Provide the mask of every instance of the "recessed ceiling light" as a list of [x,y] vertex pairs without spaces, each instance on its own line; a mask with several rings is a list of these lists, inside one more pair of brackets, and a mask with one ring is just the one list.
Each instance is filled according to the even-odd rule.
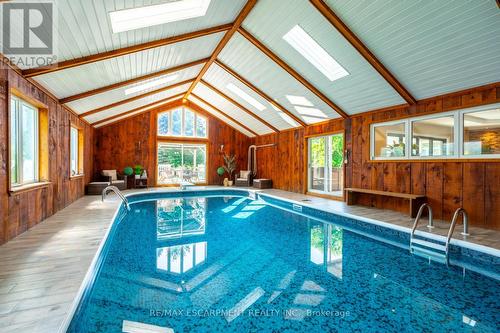
[[157,5],[154,5],[109,12],[113,32],[117,33],[147,27],[198,17],[205,15],[211,0],[180,0]]
[[226,87],[233,92],[260,111],[263,111],[266,107],[256,100],[256,99],[249,95],[245,92],[235,85],[231,83],[229,83]]
[[286,98],[294,105],[304,106],[313,107],[314,105],[306,98],[302,96],[286,95]]
[[169,76],[147,82],[127,89],[125,91],[125,95],[127,95],[135,93],[142,91],[161,85],[172,81],[178,78],[178,75],[171,75]]
[[287,42],[331,81],[334,81],[350,74],[308,34],[298,25],[296,25],[282,37]]

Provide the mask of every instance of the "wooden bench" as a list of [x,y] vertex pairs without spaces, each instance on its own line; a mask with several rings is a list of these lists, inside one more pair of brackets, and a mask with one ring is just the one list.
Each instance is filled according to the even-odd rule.
[[401,198],[409,200],[409,209],[411,217],[416,217],[418,210],[423,203],[425,203],[426,199],[425,195],[419,195],[404,193],[374,190],[365,189],[357,188],[344,188],[347,193],[347,205],[351,205],[355,204],[356,197],[356,193],[361,193],[375,195],[394,197]]

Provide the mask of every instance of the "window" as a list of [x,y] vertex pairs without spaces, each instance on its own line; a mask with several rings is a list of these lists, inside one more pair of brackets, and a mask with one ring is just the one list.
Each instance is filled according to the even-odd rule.
[[158,136],[164,136],[189,137],[207,138],[207,119],[204,117],[186,108],[180,108],[165,112],[158,114]]
[[70,176],[75,176],[83,174],[83,132],[79,129],[74,126],[70,126]]
[[313,192],[319,192],[337,196],[342,196],[343,184],[343,134],[337,134],[326,136],[308,138],[308,191]]
[[157,180],[159,185],[170,185],[179,184],[184,181],[195,183],[206,183],[206,144],[200,144],[168,143],[160,142],[158,145],[158,153]]
[[16,96],[11,96],[11,102],[10,125],[10,176],[11,186],[17,186],[37,182],[39,174],[38,163],[39,156],[38,133],[38,109],[32,105]]
[[412,156],[416,156],[427,157],[432,156],[434,157],[451,156],[455,155],[454,146],[455,115],[449,115],[451,116],[429,118],[411,122],[412,126]]
[[500,155],[500,109],[494,109],[492,110],[464,113],[463,116],[463,155],[469,157],[474,156],[478,156],[482,157],[487,156]]
[[374,155],[375,157],[392,158],[400,158],[405,156],[406,140],[406,126],[404,122],[396,122],[394,123],[388,123],[380,125],[374,125],[373,128]]
[[[486,106],[407,119],[386,123],[372,124],[370,130],[370,146],[372,159],[420,159],[425,158],[429,159],[436,158],[500,158],[500,104]],[[407,138],[410,138],[411,148],[406,147]]]

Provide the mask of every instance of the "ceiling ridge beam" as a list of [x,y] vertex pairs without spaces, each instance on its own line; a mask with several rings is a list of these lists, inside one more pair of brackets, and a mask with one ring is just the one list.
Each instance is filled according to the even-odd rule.
[[[260,136],[257,133],[248,127],[232,117],[215,106],[197,95],[193,93],[190,94],[192,95],[199,100],[215,110],[220,113],[227,118],[246,130],[256,136]],[[219,118],[219,119],[223,121],[223,120]]]
[[256,119],[275,132],[279,132],[281,131],[253,112],[248,109],[238,102],[211,84],[206,81],[202,79],[201,80],[200,82],[206,85],[211,89],[234,105],[241,109],[250,116]]
[[128,80],[122,81],[109,85],[91,90],[63,98],[59,100],[59,103],[64,104],[88,97],[104,92],[115,89],[132,84],[160,76],[165,75],[198,65],[206,62],[210,58],[205,58],[186,63],[165,69],[152,73],[130,79]]
[[251,11],[257,2],[257,0],[248,0],[245,5],[236,18],[231,27],[225,34],[212,53],[211,57],[205,64],[198,75],[189,88],[185,94],[184,99],[187,99],[206,72],[216,59],[222,50],[227,44],[232,37],[237,31],[245,19]]
[[290,66],[277,55],[261,42],[251,34],[243,28],[241,26],[238,30],[238,32],[257,48],[298,81],[305,87],[324,102],[337,113],[344,118],[349,118],[349,115],[345,112],[318,89]]
[[121,56],[164,46],[176,43],[225,31],[232,28],[233,24],[226,24],[182,34],[144,43],[121,48],[78,58],[62,61],[49,66],[45,66],[23,70],[22,73],[24,77],[31,77],[54,72],[91,63]]
[[214,63],[224,70],[232,76],[237,79],[241,82],[275,107],[286,114],[293,119],[303,127],[305,127],[308,125],[304,121],[294,114],[288,110],[261,90],[248,81],[228,66],[223,63],[219,60],[216,59]]
[[[228,123],[224,120],[218,116],[217,116],[212,113],[211,113],[201,106],[196,103],[195,101],[187,100],[183,99],[183,103],[186,107],[190,108],[196,112],[201,113],[201,114],[206,113],[206,115],[217,119],[233,129],[238,132],[248,137],[249,137],[246,133],[242,132],[241,129],[238,128]],[[190,94],[195,97],[197,96],[195,94]]]
[[[171,104],[175,105],[175,102],[177,102],[181,101],[180,97],[185,93],[183,92],[184,93],[177,94],[173,96],[145,105],[126,111],[122,113],[105,118],[95,122],[91,123],[92,127],[114,119],[125,116],[130,114],[147,108],[148,109],[143,112],[147,112],[155,108],[155,105],[159,106],[158,107]],[[167,101],[172,100],[171,103]],[[141,114],[142,112],[138,113],[136,114]]]
[[86,117],[93,114],[98,113],[111,108],[124,104],[146,97],[159,93],[169,90],[188,83],[192,82],[193,78],[186,80],[167,86],[151,91],[142,94],[126,99],[115,102],[80,114],[80,118]]
[[411,94],[396,78],[378,59],[364,44],[334,12],[323,0],[310,0],[310,2],[330,23],[365,59],[386,81],[407,103],[411,105],[416,104],[417,101]]

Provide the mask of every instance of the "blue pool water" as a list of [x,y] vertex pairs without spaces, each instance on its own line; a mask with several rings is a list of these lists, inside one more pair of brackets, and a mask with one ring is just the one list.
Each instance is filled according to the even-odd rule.
[[455,267],[429,263],[423,259],[409,255],[408,251],[370,238],[330,223],[326,223],[274,207],[264,201],[235,196],[175,199],[162,199],[132,203],[130,213],[119,216],[103,250],[101,263],[92,282],[88,287],[71,321],[68,332],[121,332],[124,327],[150,325],[179,332],[447,332],[477,331],[482,332],[498,332],[500,328],[500,281]]

